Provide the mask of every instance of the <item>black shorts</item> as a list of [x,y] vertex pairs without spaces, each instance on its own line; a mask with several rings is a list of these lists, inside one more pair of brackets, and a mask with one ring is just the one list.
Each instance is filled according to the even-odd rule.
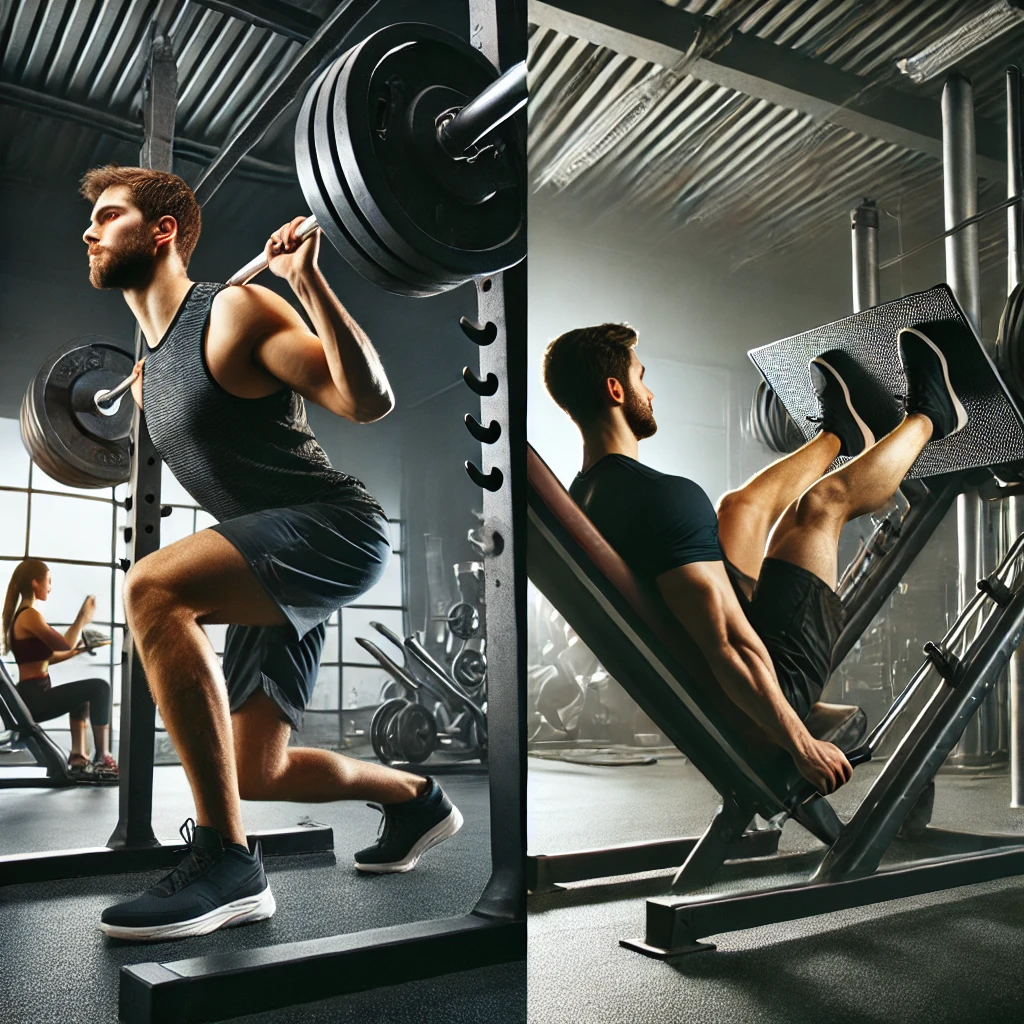
[[753,599],[746,597],[753,581],[726,560],[726,568],[749,621],[764,643],[770,655],[783,692],[802,720],[806,718],[812,705],[819,699],[830,674],[832,654],[844,623],[845,614],[841,601],[828,584],[813,573],[792,563],[772,558],[765,558],[760,576],[753,586]]
[[387,520],[369,507],[324,502],[263,511],[228,520],[211,527],[227,539],[245,557],[254,574],[287,619],[286,626],[262,627],[232,625],[228,628],[223,663],[231,711],[236,712],[259,687],[275,701],[294,728],[298,728],[316,684],[328,619],[337,610],[362,596],[380,580],[389,562],[390,542]]

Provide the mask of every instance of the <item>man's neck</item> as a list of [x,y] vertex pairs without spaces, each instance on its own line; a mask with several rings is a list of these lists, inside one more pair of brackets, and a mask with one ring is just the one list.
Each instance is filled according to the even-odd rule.
[[123,291],[125,300],[138,322],[149,348],[155,348],[163,337],[192,284],[185,271],[158,268],[152,281],[143,288]]
[[607,455],[619,454],[638,461],[638,440],[621,416],[614,419],[602,422],[593,429],[583,431],[584,450],[582,471],[585,472]]

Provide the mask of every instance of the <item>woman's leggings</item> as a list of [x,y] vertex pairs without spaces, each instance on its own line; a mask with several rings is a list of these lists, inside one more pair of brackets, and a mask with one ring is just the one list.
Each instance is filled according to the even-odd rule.
[[91,719],[93,726],[106,726],[110,723],[111,702],[110,685],[106,680],[97,678],[77,681],[52,687],[48,677],[23,681],[17,684],[17,689],[35,721],[42,722],[68,714],[72,720],[85,721]]

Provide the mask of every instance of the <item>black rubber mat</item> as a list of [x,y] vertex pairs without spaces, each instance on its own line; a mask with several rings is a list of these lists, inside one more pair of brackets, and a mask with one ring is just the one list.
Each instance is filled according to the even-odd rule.
[[[58,1024],[71,1018],[83,1024],[108,1024],[117,1020],[118,975],[121,965],[196,957],[421,920],[455,916],[471,910],[490,875],[489,802],[485,773],[446,777],[441,783],[465,816],[463,830],[428,853],[412,873],[363,877],[352,868],[353,852],[373,841],[380,815],[358,802],[309,805],[244,803],[243,812],[249,829],[273,829],[309,816],[334,827],[336,854],[268,858],[267,873],[279,908],[273,919],[180,942],[139,945],[109,941],[97,930],[98,915],[104,907],[137,894],[160,877],[159,871],[0,888],[0,1019],[7,1024]],[[525,967],[516,964],[408,984],[256,1015],[254,1021],[418,1022],[434,1015],[454,1024],[523,1019],[525,1011]],[[101,845],[117,815],[117,792],[23,791],[0,792],[0,835],[5,852]],[[194,813],[181,768],[157,769],[155,824],[160,837],[171,839],[184,813]],[[501,1016],[509,1006],[517,1007],[518,1017]],[[496,992],[479,991],[494,983]]]
[[956,323],[952,343],[935,339],[948,361],[951,379],[970,417],[967,426],[956,435],[928,444],[908,475],[911,479],[1024,459],[1024,418],[973,331],[948,286],[944,284],[749,351],[749,357],[770,384],[807,440],[819,429],[806,418],[818,414],[816,396],[812,390],[807,367],[811,359],[829,350],[840,349],[853,358],[864,372],[875,419],[888,430],[899,422],[900,406],[895,396],[906,393],[905,379],[897,355],[897,334],[901,328],[945,321]]

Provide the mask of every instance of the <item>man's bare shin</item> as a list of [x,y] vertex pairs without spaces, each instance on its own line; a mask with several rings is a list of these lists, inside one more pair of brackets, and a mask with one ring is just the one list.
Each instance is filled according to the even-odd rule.
[[139,649],[150,688],[164,724],[180,758],[193,794],[198,824],[211,827],[220,832],[225,842],[245,844],[246,840],[237,789],[237,778],[227,693],[219,662],[204,631],[191,613],[180,610],[163,616],[159,625],[143,631]]

